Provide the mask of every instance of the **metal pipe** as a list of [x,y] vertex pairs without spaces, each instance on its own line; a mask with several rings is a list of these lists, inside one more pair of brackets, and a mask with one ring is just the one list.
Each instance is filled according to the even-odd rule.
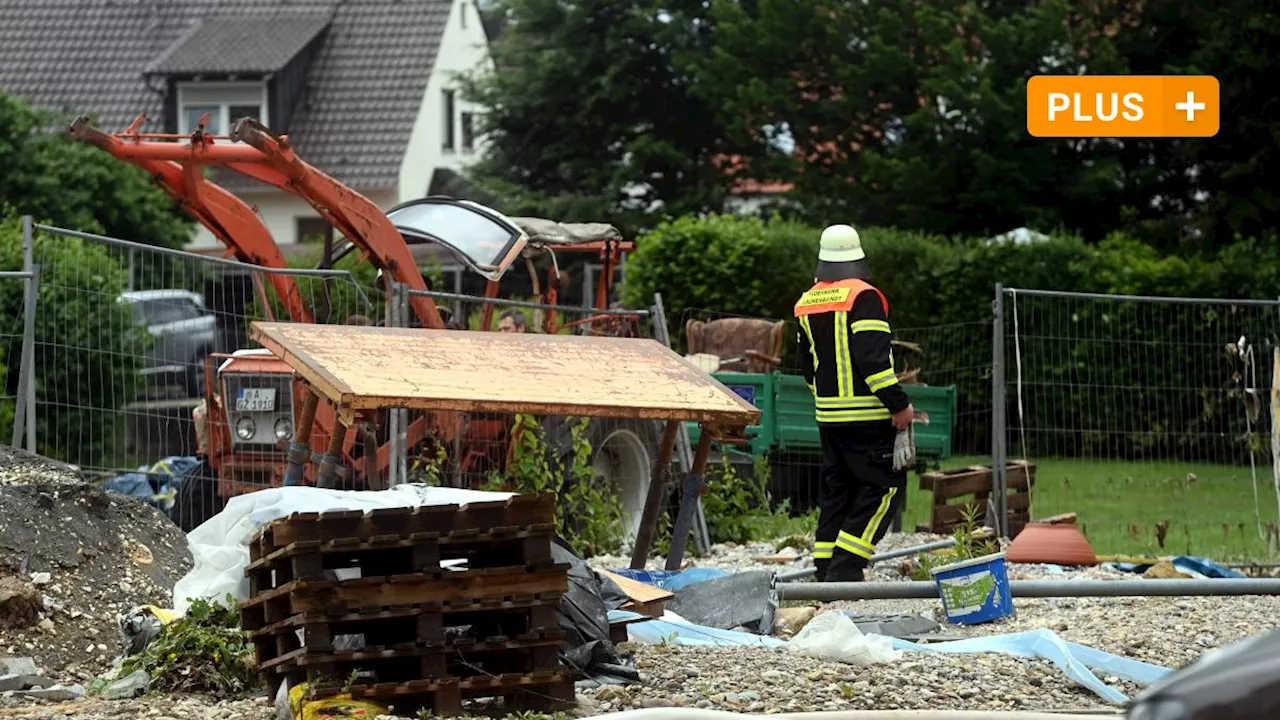
[[[954,546],[956,542],[954,538],[947,538],[933,542],[874,554],[870,559],[870,563],[875,563],[935,550],[946,549]],[[775,576],[776,582],[788,582],[809,577],[816,573],[816,567],[808,567],[785,573],[780,573]]]
[[309,388],[304,390],[304,396],[298,422],[295,427],[294,436],[287,453],[287,463],[282,485],[293,486],[302,484],[305,466],[311,457],[310,438],[319,401],[318,392]]
[[588,315],[627,316],[647,316],[651,313],[646,310],[633,310],[611,309],[585,308],[504,299],[495,297],[485,297],[438,291],[422,291],[409,288],[409,295],[430,297],[434,299],[457,300],[477,303],[484,305],[497,305],[562,312],[573,311]]
[[677,430],[682,423],[675,420],[668,420],[665,426],[657,460],[650,469],[651,475],[631,560],[631,569],[643,569],[653,546],[663,498],[665,494],[670,465],[670,460],[675,446]]
[[[1178,597],[1203,596],[1280,595],[1280,579],[1233,579],[1173,579],[1151,580],[1016,580],[1009,583],[1012,597],[1060,598],[1065,597]],[[774,587],[780,600],[832,601],[866,599],[932,599],[938,596],[935,582],[874,582],[782,583]]]
[[335,479],[338,466],[341,462],[343,448],[348,430],[347,426],[339,420],[335,422],[326,454],[320,460],[317,476],[316,487],[331,489],[336,487]]

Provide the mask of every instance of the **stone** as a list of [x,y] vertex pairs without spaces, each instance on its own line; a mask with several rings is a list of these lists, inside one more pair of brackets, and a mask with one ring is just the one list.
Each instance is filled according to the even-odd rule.
[[112,700],[127,699],[145,692],[149,686],[150,680],[149,674],[142,670],[137,670],[129,675],[113,682],[104,688],[101,693],[104,699]]
[[38,623],[43,605],[40,595],[32,585],[18,578],[12,577],[0,577],[0,628],[21,628],[30,627]]
[[0,674],[31,675],[38,675],[38,670],[37,665],[33,659],[28,657],[5,657],[0,659]]
[[23,690],[31,688],[41,688],[50,686],[54,684],[52,680],[34,675],[27,675],[7,674],[5,675],[0,675],[0,692]]
[[54,685],[46,688],[27,690],[15,693],[19,696],[37,698],[50,701],[61,702],[83,698],[85,694],[84,687],[77,685],[68,686]]
[[40,586],[49,584],[53,580],[50,572],[33,572],[30,577],[30,581],[32,585]]

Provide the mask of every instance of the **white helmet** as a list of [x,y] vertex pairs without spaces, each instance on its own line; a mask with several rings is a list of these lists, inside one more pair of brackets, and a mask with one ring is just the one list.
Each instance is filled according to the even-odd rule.
[[849,225],[840,224],[827,227],[822,233],[820,241],[819,262],[840,263],[857,261],[865,258],[865,254],[861,246],[860,237],[856,229]]

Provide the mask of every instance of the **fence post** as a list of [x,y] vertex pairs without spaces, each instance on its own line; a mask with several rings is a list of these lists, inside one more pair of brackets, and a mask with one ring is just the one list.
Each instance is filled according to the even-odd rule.
[[992,487],[997,515],[994,526],[1002,537],[1009,537],[1007,485],[1007,433],[1006,422],[1004,328],[1004,286],[1000,283],[995,283],[993,314],[992,367]]
[[22,447],[25,438],[28,451],[34,452],[35,440],[34,413],[34,321],[36,282],[33,258],[33,222],[31,216],[22,216],[21,221],[23,248],[23,271],[31,274],[24,280],[24,296],[23,343],[20,351],[18,384],[11,444],[14,448]]
[[[397,408],[392,408],[388,414],[389,463],[388,468],[388,487],[393,487],[403,482],[399,475],[398,451],[399,443],[399,436],[398,427],[400,419]],[[386,294],[385,321],[385,327],[398,327],[398,283],[393,281],[388,285]]]
[[[409,423],[408,409],[399,408],[394,411],[398,417],[397,426],[397,443],[398,453],[395,461],[398,467],[397,474],[401,483],[408,482],[407,469],[407,427]],[[394,289],[397,325],[401,327],[410,327],[409,285],[400,282]]]

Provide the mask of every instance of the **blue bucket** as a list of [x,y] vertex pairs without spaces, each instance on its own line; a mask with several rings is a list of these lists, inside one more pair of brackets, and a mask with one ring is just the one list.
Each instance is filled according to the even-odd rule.
[[1014,611],[1006,568],[1005,553],[997,553],[954,563],[931,569],[948,621],[954,624],[971,625],[989,622],[1013,615]]

